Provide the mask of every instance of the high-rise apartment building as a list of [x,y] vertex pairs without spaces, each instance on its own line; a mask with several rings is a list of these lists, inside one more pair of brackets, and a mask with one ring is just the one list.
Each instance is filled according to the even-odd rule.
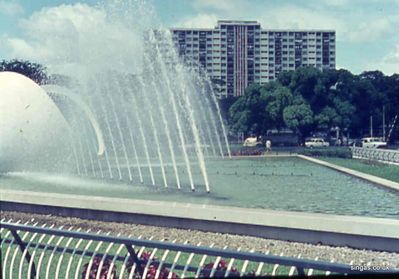
[[312,66],[321,70],[328,69],[335,69],[335,31],[331,30],[268,30],[262,29],[260,23],[253,21],[232,21],[220,20],[214,29],[171,28],[172,37],[178,54],[187,65],[204,69],[214,82],[216,80],[219,88],[218,93],[220,98],[231,96],[240,96],[244,94],[244,90],[250,83],[264,83],[274,79],[280,72],[292,70],[302,66]]

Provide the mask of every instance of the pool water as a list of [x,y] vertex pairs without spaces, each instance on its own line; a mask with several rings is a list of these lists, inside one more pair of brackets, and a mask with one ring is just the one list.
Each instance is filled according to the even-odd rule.
[[[191,192],[188,181],[184,180],[183,175],[184,168],[179,168],[184,191],[176,189],[172,167],[168,171],[168,182],[170,187],[147,185],[117,181],[93,179],[43,173],[21,172],[6,173],[0,176],[0,189],[10,189],[88,195],[138,199],[159,200],[205,204],[226,205],[240,207],[333,214],[367,216],[399,219],[399,193],[362,180],[295,157],[261,157],[257,158],[241,158],[212,160],[207,162],[207,169],[212,193],[206,193],[203,185],[197,185],[197,192]],[[193,167],[195,181],[200,181],[199,168]],[[156,180],[162,186],[160,170],[156,174]]]

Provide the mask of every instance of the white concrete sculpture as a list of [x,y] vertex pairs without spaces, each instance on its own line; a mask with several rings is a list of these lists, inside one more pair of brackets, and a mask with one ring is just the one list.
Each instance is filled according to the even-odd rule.
[[54,103],[40,86],[30,79],[20,74],[12,72],[0,72],[0,172],[12,170],[25,170],[36,164],[55,166],[59,160],[64,160],[69,152],[69,136],[70,131],[67,123],[62,114]]

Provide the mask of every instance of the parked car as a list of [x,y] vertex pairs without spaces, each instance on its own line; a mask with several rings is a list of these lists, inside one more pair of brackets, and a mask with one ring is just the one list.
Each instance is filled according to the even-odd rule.
[[387,145],[388,144],[381,139],[382,138],[372,137],[365,137],[367,138],[362,138],[362,147],[365,148],[385,148]]
[[305,141],[305,146],[309,148],[322,147],[326,147],[330,146],[329,142],[326,141],[322,138],[310,138]]

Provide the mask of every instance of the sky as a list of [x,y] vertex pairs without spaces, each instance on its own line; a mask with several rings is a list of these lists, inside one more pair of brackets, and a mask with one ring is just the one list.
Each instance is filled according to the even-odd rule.
[[[379,70],[388,75],[399,72],[399,0],[147,0],[0,0],[0,60],[5,59],[20,58],[41,61],[45,57],[59,55],[60,49],[66,46],[73,48],[73,41],[67,36],[60,42],[59,38],[72,32],[91,32],[100,30],[105,39],[124,38],[130,35],[128,31],[120,32],[116,24],[113,29],[98,9],[99,1],[109,1],[120,6],[129,2],[144,2],[153,9],[151,17],[157,26],[170,27],[214,27],[218,19],[241,20],[258,20],[264,29],[336,29],[337,39],[337,68],[345,68],[356,74],[369,70]],[[143,18],[132,18],[132,25],[137,21]],[[92,22],[86,25],[86,19]],[[120,51],[127,51],[122,46]],[[101,40],[96,44],[103,44]]]

